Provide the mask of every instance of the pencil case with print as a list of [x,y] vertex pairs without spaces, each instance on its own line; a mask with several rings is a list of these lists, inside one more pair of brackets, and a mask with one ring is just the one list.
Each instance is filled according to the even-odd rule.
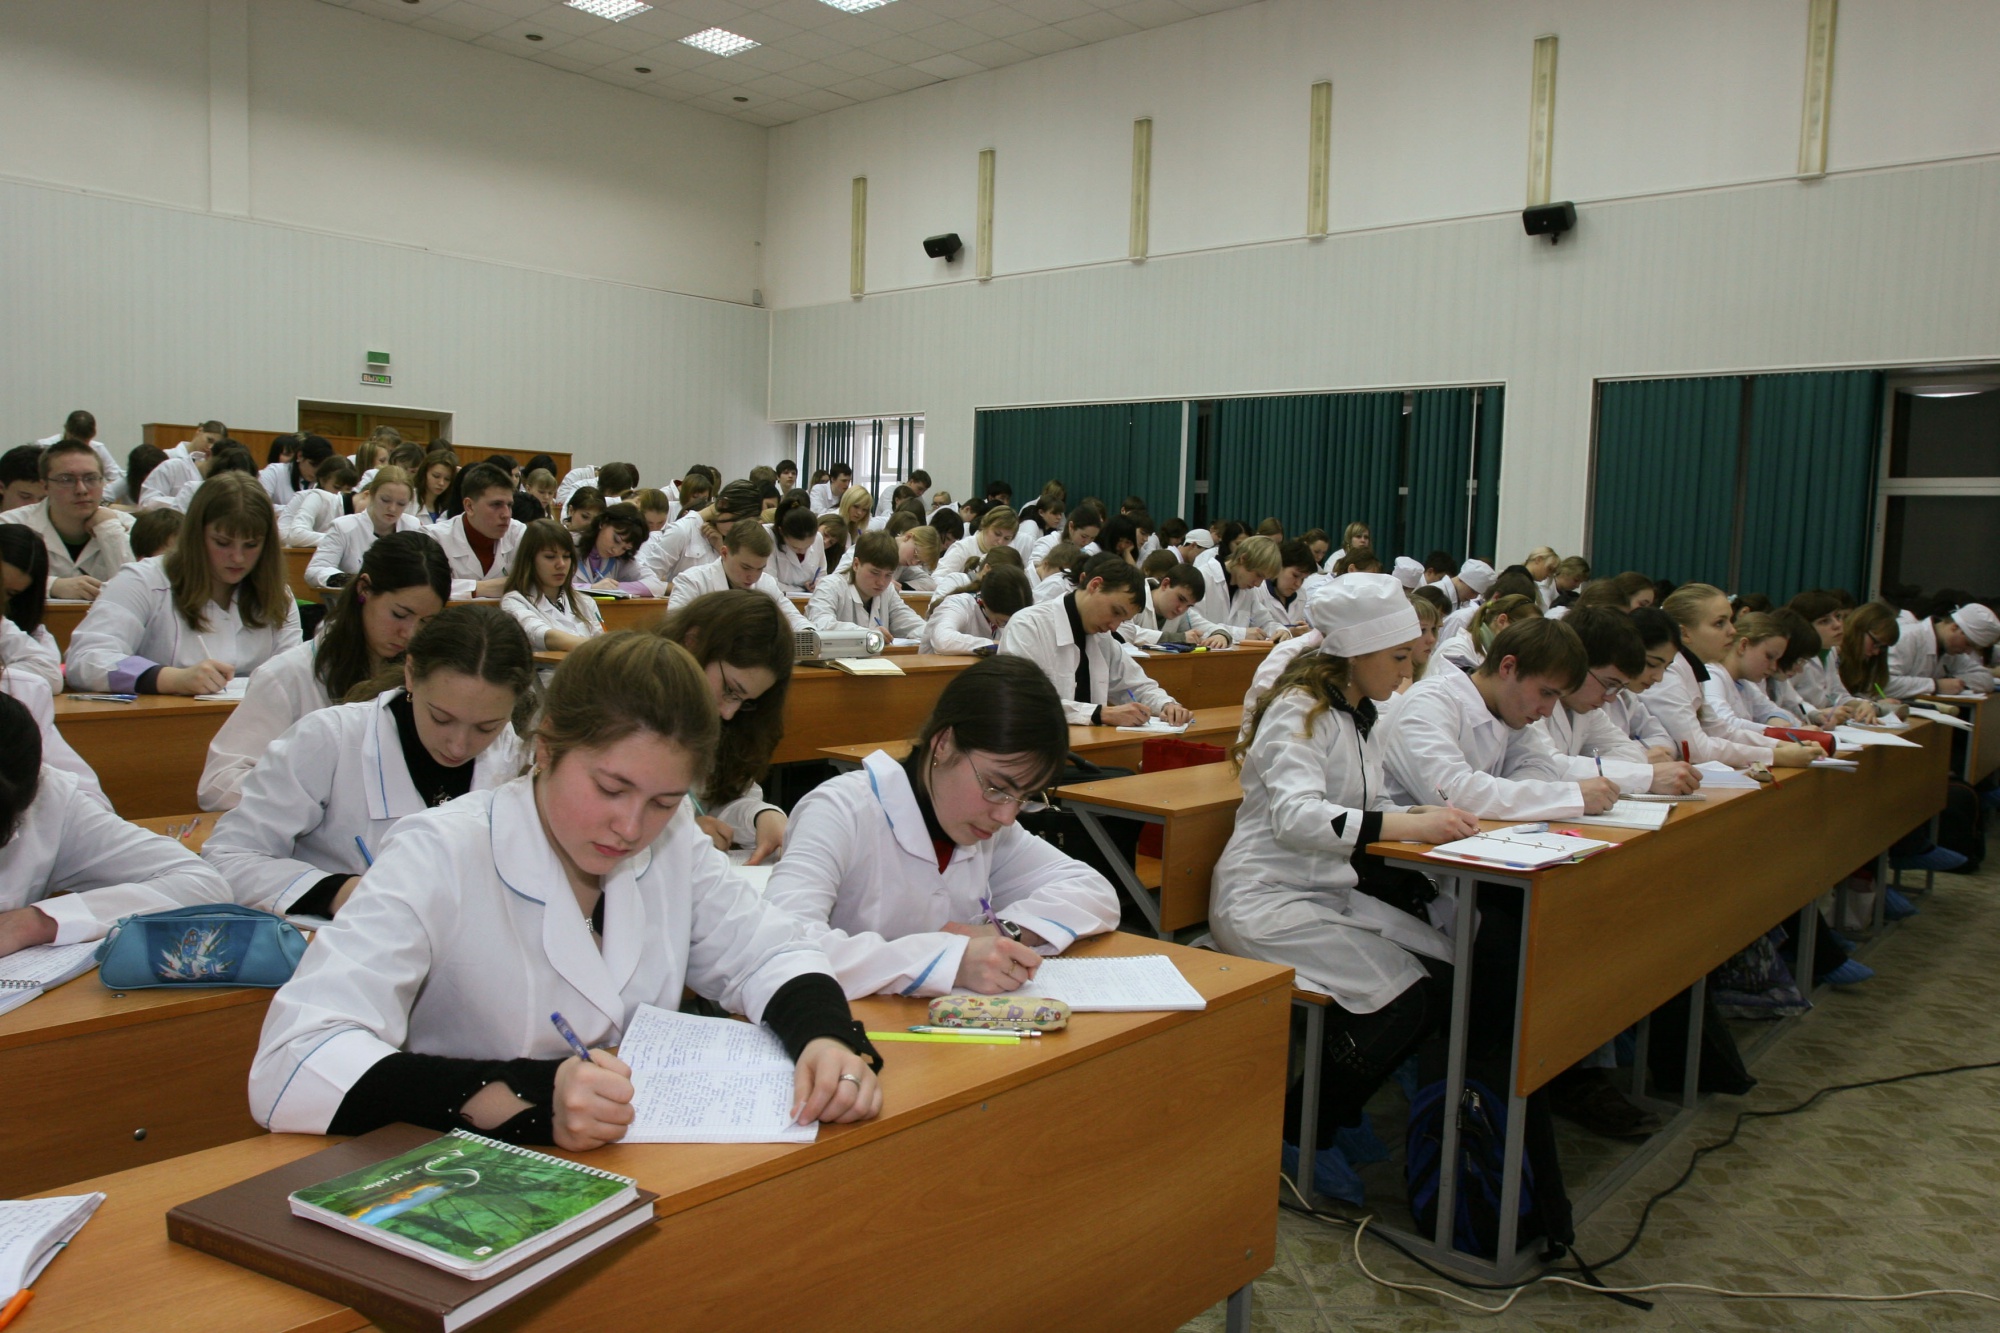
[[279,987],[291,977],[306,947],[305,936],[281,916],[237,904],[215,902],[124,917],[114,926],[96,952],[100,978],[107,987],[120,991],[165,986],[211,987],[230,986]]
[[962,994],[937,997],[930,1001],[928,1023],[938,1026],[976,1028],[1005,1026],[1047,1031],[1059,1030],[1067,1026],[1071,1011],[1068,1003],[1052,998]]

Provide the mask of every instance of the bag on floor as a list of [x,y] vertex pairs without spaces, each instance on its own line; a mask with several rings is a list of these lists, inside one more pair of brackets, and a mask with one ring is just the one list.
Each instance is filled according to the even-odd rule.
[[[1507,1126],[1507,1101],[1469,1073],[1459,1108],[1458,1170],[1452,1230],[1453,1249],[1493,1260],[1497,1253]],[[1572,1214],[1561,1176],[1545,1089],[1526,1099],[1517,1245],[1539,1238],[1566,1247],[1574,1242]],[[1427,1238],[1435,1236],[1442,1171],[1445,1084],[1441,1078],[1420,1088],[1410,1107],[1405,1169],[1409,1203],[1417,1232]]]
[[1938,845],[1967,857],[1966,864],[1955,873],[1967,874],[1976,873],[1981,867],[1986,848],[1984,825],[1984,809],[1978,792],[1971,785],[1953,778],[1949,783],[1946,805],[1939,816],[1936,841]]
[[[1175,738],[1148,739],[1142,746],[1141,772],[1148,773],[1220,763],[1227,758],[1227,751],[1221,746]],[[1162,855],[1164,825],[1148,824],[1141,829],[1136,845],[1137,854],[1157,858]]]

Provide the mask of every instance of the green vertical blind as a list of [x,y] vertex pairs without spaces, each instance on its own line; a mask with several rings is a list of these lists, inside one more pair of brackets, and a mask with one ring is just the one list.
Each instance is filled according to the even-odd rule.
[[1629,569],[1677,582],[1701,581],[1728,587],[1733,532],[1743,383],[1739,376],[1606,383],[1599,397],[1590,557],[1594,575],[1605,576]]
[[805,442],[801,464],[805,477],[809,477],[814,470],[830,469],[836,464],[851,463],[854,424],[851,420],[807,423],[804,430]]
[[1824,586],[1864,590],[1882,388],[1880,372],[1858,371],[1618,382],[1601,386],[1590,558],[1599,575],[1632,568],[1676,582],[1704,581],[1738,592],[1761,592],[1781,602],[1806,588]]
[[1494,385],[1477,391],[1477,436],[1475,471],[1476,492],[1472,499],[1472,539],[1468,554],[1489,558],[1498,569],[1512,561],[1500,558],[1497,550],[1499,489],[1504,421],[1504,386]]
[[1467,537],[1467,498],[1473,460],[1474,403],[1470,390],[1423,390],[1412,395],[1406,470],[1408,491],[1405,501],[1403,530],[1399,541],[1389,532],[1377,531],[1377,541],[1392,554],[1407,554],[1421,560],[1434,549],[1460,555]]
[[1759,376],[1753,383],[1738,589],[1763,592],[1782,602],[1808,587],[1841,587],[1860,593],[1867,587],[1868,538],[1873,508],[1876,444],[1880,429],[1883,376],[1877,371]]
[[1335,535],[1349,522],[1363,521],[1376,533],[1392,532],[1398,505],[1403,392],[1299,395],[1219,400],[1216,405],[1210,485],[1210,513],[1217,518],[1236,517],[1254,525],[1264,517],[1277,517],[1291,535],[1322,525]]
[[1030,505],[1050,479],[1063,481],[1071,505],[1087,496],[1099,497],[1114,514],[1127,495],[1140,495],[1156,519],[1187,512],[1180,490],[1183,401],[1171,401],[984,410],[975,413],[974,485],[981,494],[987,482],[998,479],[1010,484],[1017,506]]

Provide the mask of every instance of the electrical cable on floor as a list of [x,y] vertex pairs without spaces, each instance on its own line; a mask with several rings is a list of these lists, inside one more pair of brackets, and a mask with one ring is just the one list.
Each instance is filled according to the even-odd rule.
[[1606,1285],[1595,1274],[1627,1258],[1641,1238],[1655,1206],[1687,1184],[1704,1156],[1735,1143],[1746,1121],[1800,1114],[1831,1094],[1955,1074],[2000,1069],[2000,1061],[1937,1068],[1821,1088],[1793,1106],[1776,1110],[1742,1110],[1724,1139],[1696,1148],[1680,1178],[1648,1198],[1632,1235],[1611,1258],[1591,1265],[1570,1249],[1575,1268],[1549,1267],[1534,1276],[1512,1283],[1479,1283],[1460,1278],[1428,1262],[1389,1236],[1378,1232],[1371,1238],[1392,1248],[1433,1275],[1468,1290],[1511,1293],[1499,1306],[1486,1305],[1430,1285],[1401,1283],[1381,1277],[1368,1268],[1361,1255],[1361,1237],[1375,1219],[1373,1213],[1357,1221],[1311,1207],[1290,1177],[1280,1173],[1281,1182],[1300,1201],[1286,1209],[1354,1229],[1354,1259],[1362,1274],[1375,1284],[1396,1290],[1431,1295],[1481,1313],[1496,1314],[1507,1311],[1526,1290],[1543,1282],[1569,1286],[1649,1310],[1652,1304],[1636,1298],[1642,1294],[1666,1291],[1687,1291],[1735,1298],[1870,1303],[1891,1303],[1939,1297],[1962,1297],[2000,1304],[2000,1296],[1968,1289],[1932,1289],[1883,1295],[1800,1291],[1744,1291],[1692,1283],[1668,1282],[1623,1287]]

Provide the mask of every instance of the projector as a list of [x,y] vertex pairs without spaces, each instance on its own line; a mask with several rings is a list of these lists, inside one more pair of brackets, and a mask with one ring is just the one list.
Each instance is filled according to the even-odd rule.
[[795,656],[799,661],[820,661],[882,655],[888,644],[888,637],[882,630],[850,625],[841,625],[827,631],[809,627],[795,632]]

